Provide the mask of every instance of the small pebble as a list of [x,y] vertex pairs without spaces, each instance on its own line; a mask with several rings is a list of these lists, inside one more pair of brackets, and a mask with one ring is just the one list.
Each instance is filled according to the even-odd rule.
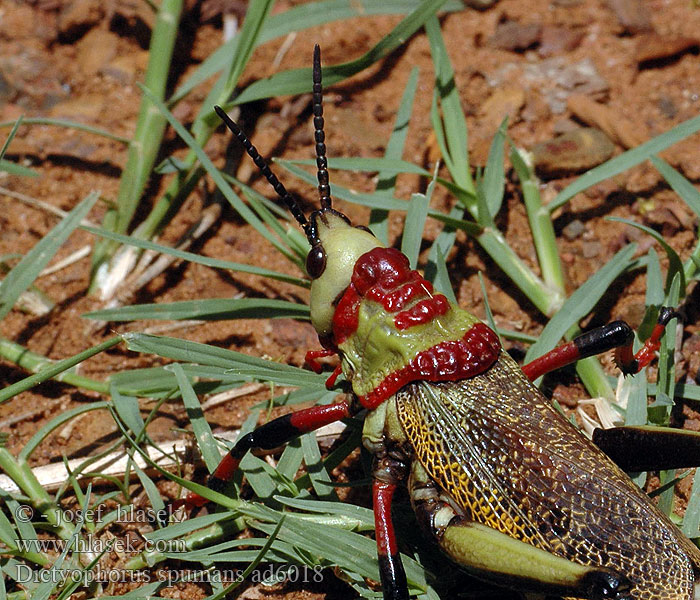
[[579,237],[584,231],[585,227],[583,223],[579,220],[575,219],[568,224],[563,228],[562,233],[567,240],[572,241]]
[[672,212],[664,206],[661,206],[644,213],[644,223],[660,231],[664,237],[669,237],[677,233],[680,227],[680,224],[678,220]]
[[504,50],[515,51],[523,51],[539,42],[542,27],[538,24],[522,24],[515,21],[507,21],[498,25],[493,35],[489,38],[488,43],[491,47]]
[[635,60],[641,66],[645,63],[651,62],[676,56],[692,49],[697,49],[700,44],[700,39],[695,38],[671,35],[663,35],[656,33],[649,33],[639,38],[635,54]]
[[624,28],[625,32],[633,34],[651,31],[653,28],[650,18],[651,10],[640,0],[608,0],[608,4],[615,14],[621,26]]
[[657,105],[659,109],[664,116],[669,119],[674,119],[678,113],[678,109],[673,100],[669,96],[663,95],[658,99]]
[[591,259],[596,257],[600,255],[601,249],[601,245],[599,241],[590,241],[582,243],[582,253],[583,257],[587,259]]
[[577,173],[590,169],[604,162],[611,157],[614,151],[614,145],[606,135],[598,129],[590,128],[582,128],[563,134],[551,140],[538,144],[532,148],[533,160],[537,173],[544,177],[552,177]]
[[89,32],[76,44],[77,54],[76,62],[81,71],[86,75],[91,76],[97,73],[101,68],[112,60],[117,54],[117,49],[119,38],[117,35],[105,30],[99,29],[94,29]]
[[471,7],[478,10],[485,10],[489,8],[498,2],[498,0],[466,0],[466,4]]
[[546,26],[542,29],[540,45],[537,53],[542,57],[548,57],[572,51],[579,46],[584,37],[584,32],[562,27],[550,26]]
[[513,87],[500,87],[495,89],[491,96],[481,105],[479,113],[481,123],[485,125],[489,131],[494,131],[498,128],[505,117],[509,116],[509,126],[518,121],[518,115],[525,101],[525,95],[522,89]]
[[64,36],[73,37],[96,25],[103,17],[105,10],[108,10],[100,0],[73,0],[64,4],[58,18],[58,26],[60,33]]

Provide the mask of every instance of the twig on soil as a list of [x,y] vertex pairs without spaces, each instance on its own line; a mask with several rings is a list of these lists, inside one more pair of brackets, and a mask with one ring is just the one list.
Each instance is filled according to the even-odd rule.
[[277,70],[283,59],[295,41],[297,36],[297,32],[293,32],[288,34],[274,58],[271,64],[271,70],[273,71]]
[[69,266],[88,256],[91,251],[91,245],[86,245],[81,248],[53,265],[46,268],[37,276],[42,277],[52,274]]
[[0,428],[4,427],[8,427],[17,423],[21,422],[25,420],[31,419],[45,412],[46,408],[44,407],[39,408],[16,415],[10,417],[1,421],[0,422]]
[[[68,212],[58,208],[44,201],[34,198],[22,193],[14,191],[4,187],[0,186],[0,193],[34,207],[38,208],[62,218],[67,216]],[[83,219],[80,225],[92,227],[98,227],[95,224],[87,219]]]
[[[143,259],[133,275],[118,288],[117,295],[117,302],[124,304],[129,303],[136,293],[156,277],[161,274],[171,265],[181,259],[168,255],[160,255],[148,268],[146,264],[151,262],[156,254],[150,251],[145,251]],[[218,221],[222,211],[220,203],[213,203],[202,210],[200,217],[197,223],[184,234],[175,246],[175,250],[186,250]]]
[[201,405],[202,411],[208,410],[214,407],[234,399],[253,394],[270,387],[261,383],[251,383],[243,386],[214,395],[207,400]]
[[[119,477],[124,475],[127,464],[135,464],[148,473],[154,472],[139,453],[134,453],[131,457],[122,449],[105,456],[90,465],[91,474],[98,472],[103,475]],[[85,457],[70,460],[66,462],[52,463],[31,470],[46,491],[53,491],[59,488],[69,477],[77,475],[73,472],[84,462]],[[177,463],[174,454],[181,460],[193,446],[191,438],[159,443],[159,449],[150,446],[145,449],[152,461],[164,468],[174,467]],[[326,438],[337,438],[346,427],[341,423],[334,423],[320,429],[315,432],[317,439]],[[0,474],[0,487],[10,493],[16,493],[20,491],[18,487],[8,475]],[[217,438],[232,442],[237,438],[240,430],[236,429],[216,434]],[[89,477],[78,473],[77,478],[80,482],[85,481]],[[203,462],[199,456],[195,459],[197,466]]]
[[226,13],[223,17],[223,42],[225,43],[229,41],[235,37],[238,32],[238,19],[236,15],[230,13]]
[[[130,304],[136,294],[155,278],[161,274],[170,266],[181,259],[168,255],[158,255],[155,251],[148,250],[143,252],[138,264],[131,274],[125,279],[122,274],[121,283],[115,286],[116,290],[113,299],[106,303],[105,308],[110,309]],[[218,202],[210,205],[203,209],[198,222],[185,233],[174,247],[178,250],[186,250],[218,221],[222,210],[221,206]],[[93,332],[106,325],[105,321],[95,321],[91,328]],[[118,273],[113,269],[110,276],[116,278]],[[140,251],[136,248],[132,248],[134,254]],[[103,289],[109,287],[105,285]]]

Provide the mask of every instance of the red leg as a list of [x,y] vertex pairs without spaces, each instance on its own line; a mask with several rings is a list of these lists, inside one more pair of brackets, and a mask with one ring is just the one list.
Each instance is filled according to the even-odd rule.
[[660,341],[665,330],[666,325],[674,318],[680,318],[679,313],[668,307],[662,307],[660,310],[658,320],[653,330],[651,335],[644,345],[636,354],[632,355],[632,345],[617,348],[615,356],[616,363],[625,374],[638,372],[652,361],[660,347]]
[[660,340],[663,334],[665,327],[671,319],[680,316],[672,309],[664,306],[660,311],[658,321],[651,336],[637,353],[633,354],[632,345],[634,337],[633,330],[623,321],[616,321],[592,330],[579,336],[570,342],[554,349],[524,366],[522,370],[530,380],[534,380],[542,375],[576,361],[615,348],[616,352],[615,356],[617,365],[624,374],[635,374],[650,363],[660,346]]
[[405,572],[401,561],[395,536],[391,514],[391,506],[393,497],[397,484],[387,483],[375,479],[373,485],[373,500],[375,520],[375,531],[378,553],[379,566],[384,600],[408,600],[409,596]]
[[[317,406],[285,415],[266,423],[247,435],[243,436],[222,460],[207,481],[207,486],[216,491],[221,491],[234,475],[243,456],[251,449],[271,450],[303,434],[352,415],[354,411],[349,402],[345,401],[336,404]],[[184,499],[173,503],[173,508],[184,505],[189,509],[206,505],[210,501],[191,491]]]
[[308,350],[305,356],[305,361],[311,368],[315,372],[320,374],[322,371],[322,366],[317,359],[332,356],[336,354],[336,351],[327,349],[320,350]]
[[[315,372],[320,374],[322,371],[322,365],[316,359],[336,355],[338,351],[326,349],[309,351],[305,355],[305,361],[311,368]],[[338,365],[328,378],[325,385],[328,390],[333,388],[338,377],[342,371],[341,365]]]

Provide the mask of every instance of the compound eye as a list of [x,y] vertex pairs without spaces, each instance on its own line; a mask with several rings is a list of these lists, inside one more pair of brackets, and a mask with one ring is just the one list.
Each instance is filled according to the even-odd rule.
[[326,266],[326,254],[324,248],[320,245],[313,246],[307,256],[306,261],[306,268],[307,272],[312,279],[318,279],[323,273]]

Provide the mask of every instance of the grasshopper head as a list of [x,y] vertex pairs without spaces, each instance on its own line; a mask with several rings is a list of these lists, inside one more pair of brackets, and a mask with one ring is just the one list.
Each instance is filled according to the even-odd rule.
[[359,257],[369,251],[383,245],[365,228],[353,227],[346,216],[332,208],[327,163],[322,102],[320,49],[317,44],[314,49],[313,66],[313,86],[312,107],[314,118],[318,188],[321,207],[307,219],[299,205],[270,169],[268,165],[238,126],[220,107],[216,106],[215,111],[239,140],[267,180],[303,229],[311,246],[306,262],[307,271],[312,279],[310,307],[312,323],[322,340],[331,334],[332,320],[336,303],[351,281],[354,267]]
[[306,264],[307,272],[312,279],[310,305],[311,319],[320,339],[331,335],[332,320],[336,304],[350,283],[355,265],[360,256],[375,248],[384,246],[365,228],[352,226],[346,216],[330,208],[326,208],[315,212],[311,215],[310,224],[312,247],[307,257]]

